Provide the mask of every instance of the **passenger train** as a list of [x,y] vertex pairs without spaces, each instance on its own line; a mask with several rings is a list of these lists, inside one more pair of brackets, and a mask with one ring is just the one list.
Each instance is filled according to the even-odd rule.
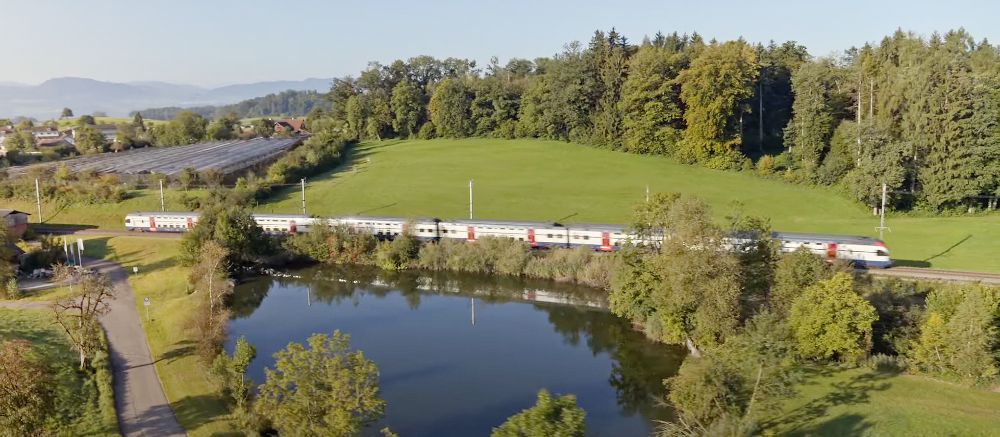
[[[599,251],[614,251],[629,242],[643,244],[639,237],[616,225],[590,224],[564,225],[538,222],[514,221],[411,219],[388,217],[345,216],[325,219],[330,226],[341,225],[368,232],[380,239],[391,239],[403,233],[408,233],[421,240],[455,239],[471,242],[486,236],[518,239],[536,248],[549,247],[589,247]],[[778,232],[772,232],[772,238],[779,242],[781,252],[790,252],[802,247],[828,259],[844,259],[860,267],[888,268],[892,265],[888,249],[882,241],[868,237]],[[145,232],[186,232],[197,224],[199,214],[192,212],[136,212],[125,215],[125,230]],[[324,219],[292,214],[257,213],[253,215],[256,222],[265,232],[276,234],[291,234],[307,232],[312,225]]]

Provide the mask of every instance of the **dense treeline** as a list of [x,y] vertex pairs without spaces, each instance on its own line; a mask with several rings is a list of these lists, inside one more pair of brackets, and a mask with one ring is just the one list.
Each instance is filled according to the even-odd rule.
[[980,285],[948,285],[876,280],[866,275],[856,275],[847,264],[831,264],[804,249],[779,257],[776,244],[769,239],[747,239],[735,250],[724,243],[723,236],[735,232],[745,235],[769,235],[767,222],[735,213],[727,227],[716,225],[707,206],[696,198],[661,193],[637,208],[632,225],[640,232],[665,232],[671,236],[658,248],[628,247],[617,255],[609,297],[611,311],[642,328],[648,337],[666,343],[683,345],[690,351],[677,376],[668,380],[669,400],[678,413],[678,421],[663,426],[661,435],[758,435],[762,422],[781,400],[794,395],[794,385],[803,379],[800,370],[805,366],[864,365],[881,372],[909,371],[983,387],[994,385],[1000,372],[996,349],[1000,344],[1000,292]]
[[963,29],[925,39],[899,31],[878,45],[850,49],[838,58],[812,58],[804,47],[793,42],[754,45],[742,40],[705,42],[700,35],[659,34],[635,44],[613,30],[596,32],[586,45],[573,41],[552,58],[514,59],[502,66],[495,57],[484,69],[467,59],[418,57],[385,65],[373,63],[356,77],[335,78],[330,94],[333,120],[351,138],[492,136],[560,139],[636,153],[669,155],[681,161],[723,169],[750,169],[756,159],[758,173],[797,182],[840,186],[858,200],[876,206],[883,182],[889,187],[891,207],[935,210],[995,206],[1000,180],[1000,50],[986,42],[976,43]]
[[325,108],[329,105],[323,94],[310,90],[300,91],[288,90],[278,93],[244,100],[234,104],[224,105],[211,105],[181,108],[177,107],[160,107],[131,112],[130,116],[141,114],[150,119],[163,120],[174,119],[180,112],[187,111],[192,112],[206,118],[219,118],[232,113],[241,118],[273,117],[280,116],[294,117],[307,115],[315,108]]

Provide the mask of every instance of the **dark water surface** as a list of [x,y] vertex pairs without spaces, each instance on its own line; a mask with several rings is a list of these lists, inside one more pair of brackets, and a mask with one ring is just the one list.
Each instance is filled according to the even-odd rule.
[[418,273],[393,274],[369,269],[323,267],[291,272],[300,278],[259,278],[237,287],[228,350],[234,338],[245,336],[259,350],[249,374],[258,383],[264,380],[264,367],[274,367],[272,355],[292,341],[303,342],[312,333],[330,333],[338,329],[351,336],[351,345],[376,362],[380,370],[381,393],[387,404],[386,417],[368,431],[371,435],[384,425],[404,436],[484,436],[511,415],[533,404],[538,389],[574,394],[584,410],[590,434],[604,436],[650,435],[657,419],[669,419],[669,411],[656,403],[664,394],[662,380],[676,373],[684,351],[650,342],[606,310],[605,294],[590,289],[547,282],[458,274]]

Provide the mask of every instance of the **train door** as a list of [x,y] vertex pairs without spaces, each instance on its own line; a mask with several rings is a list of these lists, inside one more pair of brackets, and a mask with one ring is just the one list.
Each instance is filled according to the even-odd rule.
[[297,232],[297,225],[295,221],[290,219],[289,224],[289,233],[292,234],[296,234]]
[[609,232],[602,232],[602,242],[601,249],[604,251],[611,251],[612,247],[610,241],[610,236]]
[[149,218],[149,228],[151,232],[157,232],[157,229],[155,219],[152,215]]
[[827,258],[831,260],[836,259],[837,255],[838,248],[837,243],[828,243],[827,246],[826,254]]
[[194,225],[192,217],[187,217],[186,222],[187,230],[192,230]]
[[475,228],[472,226],[468,226],[467,229],[467,240],[469,241],[473,241],[476,239],[475,234]]
[[529,228],[527,232],[529,242],[531,247],[538,247],[538,245],[536,241],[535,230],[530,228]]

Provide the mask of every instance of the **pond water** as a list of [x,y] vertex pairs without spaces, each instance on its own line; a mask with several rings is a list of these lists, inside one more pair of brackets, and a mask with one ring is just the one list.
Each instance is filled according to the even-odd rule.
[[228,351],[237,337],[245,336],[259,351],[248,373],[258,384],[264,380],[264,367],[274,367],[273,354],[291,342],[302,342],[313,333],[331,333],[337,329],[350,335],[352,348],[360,349],[379,366],[381,394],[387,404],[385,417],[367,432],[374,435],[384,425],[403,436],[483,436],[511,415],[534,404],[538,389],[574,394],[585,413],[590,435],[611,436],[649,435],[658,420],[670,419],[670,411],[657,403],[664,395],[663,379],[675,374],[685,353],[681,350],[651,342],[606,310],[605,293],[587,288],[549,282],[459,274],[417,273],[388,273],[374,269],[325,267],[293,271],[294,278],[258,278],[236,287]]

